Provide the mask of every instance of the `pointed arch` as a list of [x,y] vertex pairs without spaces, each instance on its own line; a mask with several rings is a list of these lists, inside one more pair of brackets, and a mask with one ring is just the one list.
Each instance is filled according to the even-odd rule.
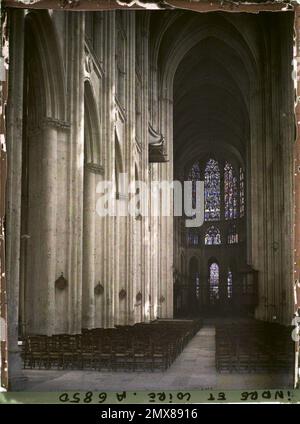
[[100,128],[99,115],[97,105],[95,99],[94,93],[90,82],[86,80],[84,84],[84,122],[85,144],[85,160],[87,163],[100,164]]
[[219,298],[219,286],[220,270],[218,261],[214,258],[211,258],[208,263],[209,287],[209,295],[210,303],[213,304],[217,303],[217,302]]
[[217,245],[221,244],[221,235],[220,230],[218,227],[214,226],[210,226],[207,230],[205,237],[205,245]]
[[56,30],[48,11],[44,10],[36,11],[32,10],[26,14],[25,21],[25,39],[27,71],[29,78],[34,78],[34,85],[38,85],[37,92],[40,95],[35,100],[39,102],[38,107],[45,117],[65,121],[66,119],[66,109],[65,98],[66,100],[65,76],[61,50],[59,44]]

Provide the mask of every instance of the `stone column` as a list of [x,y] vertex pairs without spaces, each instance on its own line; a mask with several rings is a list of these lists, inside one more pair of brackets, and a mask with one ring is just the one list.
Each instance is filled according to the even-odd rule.
[[247,190],[246,207],[247,231],[247,260],[255,269],[259,270],[259,306],[256,308],[255,315],[256,319],[263,319],[265,311],[265,299],[266,293],[264,269],[265,263],[265,255],[260,252],[265,252],[264,231],[264,224],[265,220],[263,213],[265,209],[265,190],[259,189],[265,185],[264,175],[265,176],[264,170],[265,156],[264,152],[265,136],[265,120],[261,119],[264,113],[263,100],[263,76],[257,80],[252,82],[250,102],[250,143],[247,167],[245,178]]
[[39,327],[39,333],[51,335],[55,333],[55,293],[56,267],[56,230],[57,208],[57,129],[54,122],[47,118],[43,124],[42,141],[42,151],[41,155],[42,169],[41,200],[41,246],[33,246],[37,249],[40,249],[41,253],[40,258],[40,265],[39,282],[40,286],[36,289],[40,294],[41,303],[38,308],[39,311],[37,327]]
[[7,157],[8,161],[7,182],[6,240],[6,268],[8,312],[8,370],[9,390],[21,389],[22,385],[22,370],[18,341],[19,296],[20,260],[21,204],[22,151],[22,143],[23,129],[22,125],[23,113],[24,41],[24,10],[10,10],[9,59],[10,64],[9,73],[8,103],[7,110]]
[[69,318],[69,333],[79,333],[81,330],[81,318],[82,312],[81,308],[82,294],[82,256],[83,188],[84,146],[84,58],[85,60],[84,47],[85,17],[84,12],[68,12],[67,16],[68,42],[68,63],[67,76],[69,97],[68,100],[68,119],[70,122],[70,136],[69,140],[70,146],[68,162],[69,170],[69,177],[68,182],[69,186],[68,211],[69,217],[68,230],[69,234],[68,247],[68,274],[67,278],[69,281]]
[[[125,128],[125,137],[126,147],[125,154],[129,183],[135,182],[135,164],[134,160],[135,146],[136,141],[135,136],[135,76],[135,14],[126,11],[127,50],[127,57],[126,70],[127,74],[126,89],[126,108],[127,120]],[[126,289],[127,293],[126,302],[126,315],[125,324],[134,324],[134,306],[136,302],[136,287],[133,282],[137,280],[137,270],[135,266],[135,260],[140,264],[141,238],[137,239],[137,234],[141,234],[136,229],[135,217],[128,215],[126,219],[126,241],[127,247],[126,270]],[[139,268],[139,285],[141,280],[141,274]],[[140,248],[136,249],[135,242],[136,242]]]
[[[161,318],[173,318],[173,246],[174,242],[173,237],[173,200],[171,196],[170,216],[160,218],[161,227],[160,228],[160,262],[161,266],[160,279],[161,280],[160,295],[162,309],[161,314]],[[173,100],[168,89],[170,87],[160,87],[165,93],[164,97],[161,101],[161,106],[160,127],[165,138],[166,142],[166,147],[168,158],[168,162],[166,163],[159,164],[159,171],[160,181],[173,181]]]
[[[159,284],[159,224],[159,217],[154,216],[150,216],[150,257],[150,270],[149,274],[151,283],[151,301],[153,309],[153,319],[156,319],[157,317],[161,317],[161,305],[159,301],[160,297]],[[158,180],[158,170],[157,172],[158,165],[154,163],[150,164],[149,181],[149,185],[153,182]],[[154,212],[154,208],[151,197],[150,195],[149,203],[151,212]],[[146,315],[144,310],[143,320],[146,320]]]
[[[293,166],[293,176],[286,182],[288,186],[293,183],[294,192],[293,203],[291,206],[292,213],[291,222],[294,224],[290,231],[293,238],[293,262],[292,279],[294,285],[300,277],[300,130],[300,100],[299,96],[300,92],[300,71],[298,67],[296,75],[298,81],[294,81],[294,89],[298,93],[296,108],[297,133],[296,140],[294,147],[293,157],[294,161]],[[295,20],[296,32],[297,48],[295,54],[296,55],[295,60],[300,57],[300,8],[298,5],[295,9]],[[299,342],[296,346],[295,361],[294,384],[294,388],[299,387],[300,368],[299,351]],[[288,299],[288,303],[293,309],[295,312],[297,305],[294,299]],[[297,298],[297,302],[299,305],[299,301]]]
[[[294,196],[293,189],[295,189],[293,182],[297,183],[299,172],[297,164],[294,160],[299,160],[299,153],[294,156],[294,148],[299,149],[297,142],[295,144],[295,132],[294,127],[295,123],[294,96],[294,83],[289,72],[283,72],[282,78],[284,87],[288,90],[281,90],[279,103],[282,109],[280,115],[281,119],[280,130],[280,139],[283,146],[283,154],[286,159],[285,165],[282,169],[282,196],[283,206],[286,212],[282,218],[282,223],[281,227],[282,235],[282,258],[281,277],[282,283],[279,298],[282,310],[281,315],[281,322],[290,325],[294,310],[294,297],[293,288],[291,282],[294,282],[296,268],[293,262],[300,263],[292,260],[295,254],[293,240],[293,224],[294,206],[296,206],[296,200]],[[280,55],[282,63],[281,69],[285,69],[287,63],[291,63],[292,57],[293,28],[291,24],[288,31],[289,37],[280,37],[282,48],[284,54]],[[299,17],[296,18],[297,38],[299,34]],[[294,53],[298,56],[299,52],[299,39],[297,39],[297,48]],[[298,106],[296,112],[296,122],[299,122]],[[295,12],[298,16],[299,11]]]
[[[141,136],[141,180],[145,182],[148,187],[149,181],[149,172],[148,141],[149,134],[148,130],[149,116],[149,50],[149,38],[148,40],[149,31],[146,30],[143,24],[143,29],[140,34],[141,38],[141,59],[140,61],[142,81],[141,98],[142,111]],[[143,294],[142,303],[141,319],[143,320],[143,316],[145,315],[145,311],[149,310],[149,319],[151,320],[155,318],[153,305],[154,299],[151,295],[152,291],[152,282],[150,278],[150,225],[151,219],[148,215],[142,218],[141,229],[141,260],[142,296]],[[148,212],[150,205],[148,202]]]
[[[94,298],[94,311],[95,315],[94,322],[94,327],[98,328],[104,326],[105,319],[104,312],[104,255],[106,248],[104,244],[104,218],[97,214],[97,211],[94,211],[95,221],[95,231],[94,235],[95,239],[95,260],[94,264],[95,270],[95,285],[98,286],[96,294],[93,288]],[[102,182],[103,178],[103,167],[98,165],[97,166],[98,170],[95,169],[95,190],[97,190],[98,184]],[[94,206],[99,198],[99,194],[95,191],[96,198]]]
[[[115,128],[114,124],[115,119],[114,100],[115,88],[114,84],[115,76],[115,12],[109,12],[104,15],[104,32],[105,36],[104,53],[105,76],[103,86],[103,91],[105,94],[103,100],[103,115],[104,119],[103,123],[104,129],[103,133],[104,137],[103,152],[103,158],[105,158],[104,167],[104,180],[111,181],[114,175],[115,155],[114,149],[115,137]],[[114,233],[114,218],[107,215],[104,219],[103,247],[104,251],[104,316],[105,318],[104,327],[114,327],[114,304],[115,266],[114,262],[115,256]]]
[[95,308],[94,301],[95,271],[95,189],[96,191],[95,182],[95,175],[86,164],[84,174],[83,222],[83,267],[82,284],[83,288],[82,293],[82,324],[83,328],[94,328],[94,323]]

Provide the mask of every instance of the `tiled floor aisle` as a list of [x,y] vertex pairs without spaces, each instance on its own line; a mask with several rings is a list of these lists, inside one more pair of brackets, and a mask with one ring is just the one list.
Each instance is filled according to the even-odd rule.
[[217,374],[215,367],[215,325],[205,325],[189,343],[181,354],[166,372],[136,372],[132,373],[126,372],[67,371],[47,370],[25,370],[25,374],[28,379],[25,390],[34,391],[89,390],[101,391],[138,390],[168,390],[225,389],[281,388],[290,387],[290,377],[281,375],[231,374]]

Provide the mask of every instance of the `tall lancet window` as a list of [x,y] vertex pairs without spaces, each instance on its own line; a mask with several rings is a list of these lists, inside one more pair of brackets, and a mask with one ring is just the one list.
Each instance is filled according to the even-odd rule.
[[210,264],[209,271],[209,276],[210,296],[210,303],[214,303],[218,300],[219,296],[219,265],[215,262],[214,262]]
[[199,236],[196,232],[192,231],[189,231],[188,234],[187,238],[188,244],[191,247],[197,247],[199,243]]
[[233,219],[238,217],[237,200],[238,196],[237,187],[237,180],[232,166],[230,163],[226,162],[224,169],[224,183],[225,217],[226,220]]
[[230,299],[232,298],[232,284],[233,280],[232,273],[230,269],[228,269],[227,280],[227,298]]
[[240,217],[243,217],[245,213],[245,187],[244,176],[244,172],[242,168],[240,168]]
[[199,299],[200,299],[200,277],[198,271],[195,276],[195,284],[196,298]]
[[188,178],[189,181],[192,181],[192,206],[194,210],[196,206],[196,182],[199,181],[200,181],[200,167],[198,162],[197,162],[195,163],[194,163],[190,170]]
[[205,220],[208,221],[220,220],[220,172],[218,163],[215,159],[210,159],[207,163],[205,169],[205,181],[204,185],[205,199]]
[[213,226],[209,227],[205,236],[205,245],[217,245],[221,244],[221,240],[220,231],[217,227]]
[[238,232],[237,231],[236,226],[235,224],[231,224],[228,229],[227,239],[227,243],[230,244],[234,244],[239,242]]

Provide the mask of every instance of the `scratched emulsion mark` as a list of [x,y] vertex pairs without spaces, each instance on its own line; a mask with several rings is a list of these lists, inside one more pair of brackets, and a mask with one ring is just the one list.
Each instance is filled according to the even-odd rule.
[[133,0],[116,0],[118,5],[128,7],[136,7],[136,6],[144,8],[150,10],[165,9],[171,7],[168,3],[168,2],[161,0],[157,1],[153,1]]

